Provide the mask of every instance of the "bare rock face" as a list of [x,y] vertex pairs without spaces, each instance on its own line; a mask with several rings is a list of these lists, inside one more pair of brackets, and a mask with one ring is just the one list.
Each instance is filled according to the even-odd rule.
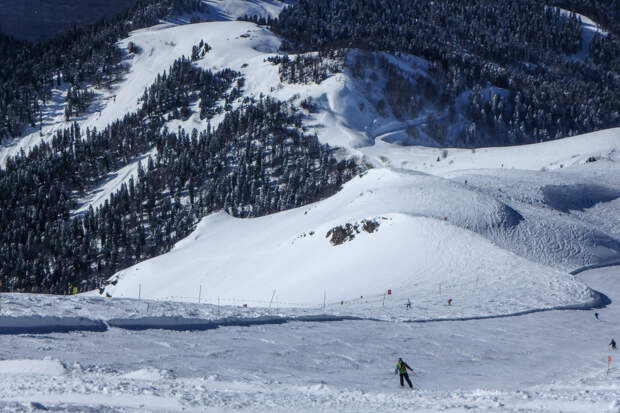
[[370,220],[365,219],[360,222],[357,222],[353,224],[349,223],[332,228],[327,232],[326,236],[334,246],[343,244],[348,241],[352,241],[356,235],[363,231],[370,233],[376,232],[381,224],[376,219]]

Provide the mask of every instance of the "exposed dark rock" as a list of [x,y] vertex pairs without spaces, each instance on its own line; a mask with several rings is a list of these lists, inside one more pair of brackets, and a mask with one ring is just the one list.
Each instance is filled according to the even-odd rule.
[[344,242],[351,241],[356,237],[354,236],[362,231],[373,233],[377,231],[380,225],[379,221],[373,220],[362,220],[361,222],[357,222],[354,224],[349,223],[335,227],[329,230],[326,235],[326,238],[330,238],[330,241],[334,246],[343,244]]

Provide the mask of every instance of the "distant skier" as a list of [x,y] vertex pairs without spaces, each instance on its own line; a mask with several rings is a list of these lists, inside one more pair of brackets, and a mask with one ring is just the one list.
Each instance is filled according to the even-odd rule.
[[446,305],[451,306],[452,304],[452,299],[450,299],[452,298],[448,299],[448,304]]
[[406,302],[405,306],[407,309],[411,309],[411,302],[409,298],[407,300],[407,304]]
[[609,344],[610,348],[615,351],[617,349],[615,340],[612,338]]
[[412,383],[408,375],[407,370],[408,368],[413,374],[413,370],[401,359],[403,358],[399,358],[396,367],[395,371],[395,375],[399,374],[400,383],[401,387],[404,387],[404,381],[405,379],[411,389],[412,387],[413,389]]
[[596,320],[599,320],[599,316],[598,312],[595,312],[594,315]]

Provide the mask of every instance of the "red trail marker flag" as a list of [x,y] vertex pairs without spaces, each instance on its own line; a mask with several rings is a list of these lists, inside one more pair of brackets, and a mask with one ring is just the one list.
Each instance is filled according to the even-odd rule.
[[608,364],[606,375],[608,375],[611,361],[612,359],[610,355],[608,355],[608,360],[607,358]]

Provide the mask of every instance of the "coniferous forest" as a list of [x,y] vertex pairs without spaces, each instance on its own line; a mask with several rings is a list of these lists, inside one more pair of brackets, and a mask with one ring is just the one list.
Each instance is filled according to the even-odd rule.
[[[10,159],[0,171],[0,277],[6,290],[66,294],[70,284],[84,290],[98,287],[116,271],[169,250],[178,241],[189,234],[204,215],[222,209],[236,217],[255,217],[300,206],[332,195],[363,168],[354,161],[340,159],[333,150],[304,132],[302,111],[289,102],[281,102],[269,97],[248,98],[233,109],[232,102],[243,96],[244,77],[229,68],[218,72],[205,71],[192,64],[207,55],[211,47],[204,41],[192,48],[190,58],[179,58],[143,92],[139,108],[101,130],[81,130],[77,123],[37,146]],[[346,70],[359,79],[381,72],[385,79],[385,100],[376,103],[378,111],[388,105],[396,117],[407,119],[422,116],[429,107],[447,108],[445,118],[428,117],[425,128],[439,142],[450,129],[458,129],[459,146],[519,144],[547,140],[620,125],[620,0],[480,0],[464,2],[442,0],[297,0],[276,19],[245,17],[270,27],[283,38],[281,55],[268,58],[278,69],[282,83],[320,83],[334,73]],[[50,41],[34,44],[0,36],[0,144],[6,143],[40,124],[42,107],[50,101],[53,87],[67,86],[65,120],[71,120],[88,110],[93,97],[92,86],[110,87],[126,73],[125,53],[115,44],[135,29],[154,25],[167,15],[198,10],[204,5],[198,0],[141,0],[117,17],[74,29]],[[120,169],[141,160],[136,177],[129,180],[99,208],[80,209],[86,198]],[[417,56],[428,62],[428,74],[407,75],[381,52],[402,56]],[[581,21],[574,13],[560,11],[558,7],[585,14],[600,23],[605,33],[595,35],[583,54]],[[165,123],[174,119],[187,120],[194,112],[208,126],[202,131],[168,130]],[[308,98],[300,105],[311,113],[316,107]],[[216,114],[224,118],[213,129],[209,123]],[[136,45],[129,44],[129,53],[140,53]],[[457,107],[457,101],[464,102],[465,109]]]
[[[289,104],[266,98],[227,112],[217,129],[200,132],[168,131],[164,120],[190,114],[189,104],[198,101],[201,117],[208,119],[216,113],[215,102],[228,99],[236,94],[241,83],[237,73],[227,70],[216,73],[206,72],[192,66],[189,60],[181,57],[144,92],[141,110],[124,118],[101,130],[80,130],[77,123],[55,136],[51,142],[38,145],[29,153],[10,159],[0,175],[0,275],[9,290],[66,293],[70,284],[87,290],[97,287],[117,270],[169,250],[174,244],[193,230],[199,219],[211,212],[222,209],[237,217],[259,216],[300,206],[333,195],[342,184],[361,170],[354,161],[337,161],[330,148],[320,144],[315,136],[305,135],[301,130],[301,114]],[[109,174],[138,159],[150,151],[155,151],[140,164],[136,181],[132,178],[101,207],[76,215],[80,197],[103,182]]]
[[[80,130],[77,123],[19,156],[8,159],[0,174],[0,275],[5,290],[66,294],[71,286],[79,286],[80,290],[97,288],[115,271],[150,257],[166,252],[179,240],[188,235],[204,215],[222,209],[238,217],[258,216],[303,205],[331,195],[361,169],[354,162],[336,159],[331,148],[319,143],[316,137],[303,134],[299,109],[267,97],[256,101],[246,98],[241,106],[233,111],[230,103],[241,95],[244,80],[239,73],[226,69],[216,73],[199,69],[191,63],[203,57],[211,48],[203,41],[193,48],[191,59],[181,57],[143,92],[139,112],[128,114],[102,130]],[[122,52],[115,43],[131,30],[155,24],[166,15],[199,9],[202,5],[197,0],[141,0],[117,18],[76,29],[49,42],[33,44],[0,37],[0,120],[0,140],[18,136],[28,128],[37,126],[41,108],[50,99],[53,86],[68,84],[65,118],[69,120],[87,110],[93,95],[88,86],[110,86],[126,72]],[[124,184],[102,207],[80,211],[81,200],[122,167],[141,159],[136,179]],[[164,123],[173,119],[187,119],[192,113],[192,104],[197,104],[199,118],[207,122],[206,131],[167,130]],[[209,119],[225,111],[224,118],[215,129],[208,126]],[[128,45],[131,53],[139,52],[134,45]]]
[[136,3],[136,0],[93,0],[78,2],[71,0],[22,0],[18,1],[8,0],[0,0],[0,29],[3,33],[21,40],[27,40],[35,42],[48,40],[77,26],[95,22],[103,17],[111,17]]
[[[283,38],[282,51],[295,53],[351,48],[371,52],[406,53],[424,58],[429,62],[434,84],[418,84],[387,65],[376,66],[375,71],[389,71],[388,98],[398,103],[393,109],[404,116],[415,116],[421,105],[419,94],[409,92],[416,89],[425,91],[426,106],[449,107],[451,113],[457,112],[457,97],[467,94],[466,122],[460,125],[460,139],[455,143],[464,146],[519,144],[548,140],[620,125],[620,2],[616,0],[482,0],[463,2],[444,0],[300,0],[283,11],[276,20],[246,16],[250,20],[269,25]],[[582,57],[582,28],[578,16],[568,11],[579,12],[596,20],[606,33],[595,35]]]
[[27,127],[36,127],[40,121],[42,106],[49,102],[52,96],[51,92],[54,86],[67,83],[72,91],[69,100],[70,110],[66,112],[68,119],[82,112],[88,105],[92,95],[86,91],[88,85],[103,87],[112,85],[126,70],[121,49],[116,45],[117,41],[128,36],[131,30],[150,26],[158,23],[160,19],[171,14],[201,8],[201,2],[197,0],[138,0],[135,5],[114,18],[100,20],[96,23],[71,30],[47,42],[37,43],[21,42],[0,34],[0,127],[0,143],[23,133]]

